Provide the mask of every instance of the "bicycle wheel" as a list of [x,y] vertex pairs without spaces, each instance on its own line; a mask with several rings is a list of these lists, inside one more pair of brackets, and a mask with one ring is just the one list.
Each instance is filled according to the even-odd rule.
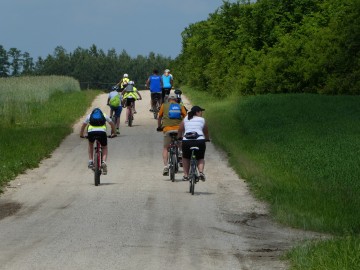
[[171,150],[170,152],[169,161],[170,166],[169,167],[170,180],[173,182],[175,181],[175,164],[174,155]]
[[133,119],[131,106],[130,108],[129,106],[128,111],[129,109],[128,118],[128,126],[131,127],[132,125]]
[[[94,178],[95,186],[98,186],[100,184],[101,166],[101,160],[100,153],[97,145],[96,148],[94,150]],[[96,144],[98,143],[96,142],[95,142]]]
[[193,196],[194,194],[196,179],[196,166],[192,160],[191,160],[190,177],[190,192]]

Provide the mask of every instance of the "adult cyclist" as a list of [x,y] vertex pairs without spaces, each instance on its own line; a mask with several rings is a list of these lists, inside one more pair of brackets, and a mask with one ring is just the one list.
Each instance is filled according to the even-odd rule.
[[[104,175],[106,175],[108,171],[107,170],[107,166],[106,162],[108,153],[107,140],[106,126],[106,122],[110,123],[111,129],[111,137],[116,137],[115,130],[115,126],[111,119],[98,108],[95,108],[92,113],[88,114],[81,127],[80,134],[80,138],[84,138],[85,129],[87,126],[88,140],[88,155],[89,159],[88,164],[88,168],[92,169],[94,165],[93,160],[93,145],[96,139],[98,139],[102,147],[102,157],[103,161],[101,165]],[[96,115],[99,119],[103,118],[103,122],[101,119],[100,121],[105,124],[100,125],[96,125],[91,123]]]
[[[124,105],[125,107],[132,106],[133,106],[135,112],[133,113],[136,113],[135,108],[135,101],[139,99],[140,101],[142,98],[142,97],[140,93],[134,85],[134,83],[133,81],[129,81],[128,85],[126,86],[122,92],[123,99]],[[127,120],[129,116],[129,110],[127,110],[126,115],[126,119],[125,123],[127,123]]]
[[130,80],[128,75],[126,72],[123,76],[123,78],[119,81],[120,82],[116,85],[120,87],[121,91],[124,90],[124,89],[128,84]]
[[162,94],[162,85],[161,76],[159,76],[159,73],[157,69],[153,69],[153,74],[147,79],[146,84],[147,89],[151,89],[150,90],[151,95],[150,108],[151,113],[154,110],[152,109],[155,105],[155,101],[156,99],[161,100]]
[[179,127],[178,134],[178,138],[182,138],[182,151],[183,165],[184,175],[183,180],[189,180],[188,176],[190,167],[191,152],[190,148],[195,146],[200,149],[196,152],[196,158],[198,163],[199,176],[200,180],[205,181],[206,178],[204,172],[205,161],[204,160],[206,146],[205,142],[209,140],[209,134],[207,125],[204,118],[202,116],[202,112],[205,110],[198,106],[193,106],[186,116],[182,122]]
[[168,69],[167,68],[164,72],[164,73],[161,78],[162,82],[162,103],[164,103],[165,96],[167,96],[169,95],[171,90],[173,86],[173,78],[170,73],[170,70]]
[[171,140],[170,133],[174,132],[178,133],[179,126],[182,121],[182,119],[186,116],[186,112],[185,107],[177,103],[177,96],[174,94],[170,94],[168,98],[168,102],[162,104],[158,115],[158,126],[157,131],[163,131],[164,135],[163,146],[163,151],[162,155],[164,164],[163,175],[166,176],[169,174],[168,161],[168,150]]

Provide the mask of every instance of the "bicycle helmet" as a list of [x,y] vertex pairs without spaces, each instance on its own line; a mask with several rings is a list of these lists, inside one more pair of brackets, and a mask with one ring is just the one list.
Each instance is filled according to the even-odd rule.
[[116,85],[114,86],[112,86],[111,89],[114,90],[118,90],[119,87]]
[[124,78],[128,78],[128,74],[125,73],[123,76]]
[[129,81],[128,84],[130,85],[134,85],[134,81]]
[[165,72],[169,73],[171,71],[169,69],[165,69]]

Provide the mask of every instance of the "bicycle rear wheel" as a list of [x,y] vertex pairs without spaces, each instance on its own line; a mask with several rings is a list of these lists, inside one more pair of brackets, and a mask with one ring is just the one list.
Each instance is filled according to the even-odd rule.
[[194,195],[196,179],[196,165],[192,162],[191,161],[190,175],[189,173],[190,178],[189,183],[190,181],[190,192],[193,196]]
[[133,122],[132,108],[130,107],[127,109],[129,110],[128,117],[128,126],[131,127]]
[[100,152],[98,148],[98,146],[97,145],[94,151],[94,180],[95,186],[98,186],[100,184],[101,166],[101,159]]

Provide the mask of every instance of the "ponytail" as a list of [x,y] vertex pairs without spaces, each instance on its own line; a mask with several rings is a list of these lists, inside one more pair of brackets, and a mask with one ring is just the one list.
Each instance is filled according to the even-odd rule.
[[190,120],[194,117],[195,113],[196,112],[190,111],[188,113],[188,120]]

